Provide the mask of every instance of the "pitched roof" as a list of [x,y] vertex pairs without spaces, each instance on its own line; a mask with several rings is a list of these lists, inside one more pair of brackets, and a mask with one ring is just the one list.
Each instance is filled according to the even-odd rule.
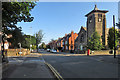
[[90,14],[94,12],[98,12],[107,13],[109,11],[105,10],[99,10],[97,7],[97,5],[95,5],[94,10],[93,10],[84,16],[86,16],[86,17]]
[[75,43],[78,39],[78,36],[75,40]]
[[83,27],[84,30],[86,30],[86,27]]

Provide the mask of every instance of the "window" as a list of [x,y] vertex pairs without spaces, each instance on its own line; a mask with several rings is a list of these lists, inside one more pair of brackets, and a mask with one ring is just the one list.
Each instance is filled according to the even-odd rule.
[[102,14],[98,14],[98,17],[102,17]]
[[67,44],[67,41],[64,43]]
[[59,42],[59,47],[61,45]]
[[90,24],[92,21],[92,16],[90,16],[89,21]]
[[68,47],[66,45],[66,50],[68,50]]
[[63,44],[64,46],[64,41]]
[[83,42],[84,42],[84,35],[82,34],[80,38],[80,43]]
[[98,22],[101,22],[102,20],[102,14],[98,14]]

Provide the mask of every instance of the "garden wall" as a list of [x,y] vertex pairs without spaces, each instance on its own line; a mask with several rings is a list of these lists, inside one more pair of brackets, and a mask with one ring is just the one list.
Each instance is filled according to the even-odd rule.
[[[20,53],[20,49],[8,49],[7,54],[7,56],[20,56],[19,51]],[[27,55],[30,54],[30,50],[28,49],[21,49],[22,55],[21,56]]]
[[[109,54],[110,50],[94,50],[93,53],[91,49],[90,53],[91,52],[90,56],[91,55],[113,55],[114,53],[111,54],[110,52]],[[118,50],[116,50],[116,54],[118,54]],[[86,53],[87,55],[87,50]]]

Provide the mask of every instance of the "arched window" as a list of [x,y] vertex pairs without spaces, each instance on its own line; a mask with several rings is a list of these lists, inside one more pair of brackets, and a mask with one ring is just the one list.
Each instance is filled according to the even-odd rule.
[[80,41],[80,42],[84,42],[84,34],[81,34]]

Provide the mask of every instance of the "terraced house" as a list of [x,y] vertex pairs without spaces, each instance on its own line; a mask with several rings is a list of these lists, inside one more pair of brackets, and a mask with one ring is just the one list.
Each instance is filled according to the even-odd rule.
[[60,51],[62,51],[63,43],[63,38],[58,38],[57,43],[57,49]]
[[63,36],[63,51],[73,52],[74,50],[74,45],[75,41],[74,43],[75,39],[79,36],[78,35],[77,33],[74,33],[74,31],[70,31],[72,32],[68,34],[65,34],[64,38]]

